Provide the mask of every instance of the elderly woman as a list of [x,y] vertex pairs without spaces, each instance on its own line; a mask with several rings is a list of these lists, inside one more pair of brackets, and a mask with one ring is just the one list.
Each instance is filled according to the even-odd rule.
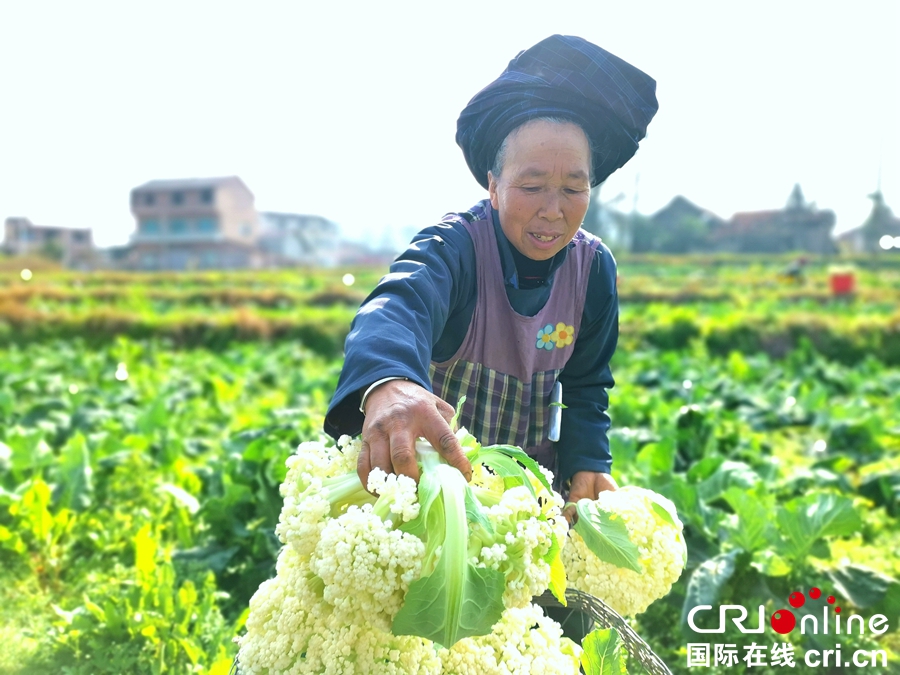
[[[414,441],[424,436],[453,465],[469,476],[472,471],[449,425],[459,398],[466,396],[460,421],[484,444],[502,443],[519,445],[556,474],[558,486],[574,501],[614,488],[608,438],[607,389],[614,385],[609,363],[617,345],[618,321],[615,260],[602,241],[579,228],[589,206],[591,190],[633,156],[657,107],[654,81],[641,71],[595,45],[577,37],[554,35],[520,53],[497,79],[477,94],[460,114],[456,139],[474,176],[490,195],[467,211],[448,214],[439,223],[420,232],[360,308],[346,341],[346,361],[324,425],[330,435],[363,433],[359,472],[364,482],[372,468],[418,477]],[[562,413],[558,439],[551,440],[549,419]],[[550,406],[555,386],[566,408]]]

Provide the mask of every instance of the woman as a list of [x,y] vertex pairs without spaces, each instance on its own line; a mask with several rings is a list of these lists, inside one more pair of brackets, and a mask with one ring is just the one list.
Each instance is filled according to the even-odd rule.
[[[590,200],[590,191],[634,155],[657,108],[654,80],[637,69],[582,38],[554,35],[518,55],[497,80],[478,93],[460,114],[456,139],[475,178],[490,195],[467,212],[448,214],[439,224],[421,231],[360,308],[346,342],[344,368],[325,421],[325,430],[332,435],[363,433],[359,472],[364,482],[372,468],[418,477],[414,441],[423,436],[453,465],[470,477],[471,469],[449,425],[460,396],[467,396],[460,420],[483,444],[508,443],[520,446],[553,471],[570,500],[595,499],[601,490],[615,489],[608,440],[607,391],[614,383],[608,366],[616,346],[618,327],[615,260],[599,239],[579,229]],[[549,441],[550,396],[555,384],[561,384],[564,405],[558,442]]]

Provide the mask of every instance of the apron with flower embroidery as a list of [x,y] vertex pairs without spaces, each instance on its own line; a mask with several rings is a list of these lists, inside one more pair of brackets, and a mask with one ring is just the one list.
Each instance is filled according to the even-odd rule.
[[572,354],[580,326],[593,258],[600,243],[599,239],[581,230],[574,237],[564,262],[555,272],[550,295],[543,308],[531,317],[518,314],[509,303],[494,229],[489,201],[484,200],[464,216],[455,215],[472,237],[476,256],[477,302],[466,336],[455,354],[448,361],[431,363],[430,372],[433,393],[454,406],[465,395],[460,421],[482,444],[510,444],[522,447],[548,469],[556,471],[555,446],[548,438],[550,395],[559,375]]

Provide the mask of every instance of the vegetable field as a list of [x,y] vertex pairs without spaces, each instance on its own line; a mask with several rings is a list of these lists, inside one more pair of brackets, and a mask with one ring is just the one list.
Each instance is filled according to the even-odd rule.
[[[18,269],[0,273],[0,674],[229,673],[253,592],[274,573],[284,463],[301,441],[319,439],[323,414],[341,368],[341,347],[355,309],[385,270],[136,275],[35,270],[26,282]],[[856,293],[832,297],[827,260],[812,260],[800,282],[779,277],[786,260],[644,258],[620,260],[621,335],[611,400],[614,473],[619,483],[652,488],[674,501],[685,527],[689,566],[670,594],[633,620],[633,625],[675,673],[687,673],[688,643],[795,644],[796,672],[900,672],[900,306],[900,259],[856,260]],[[832,669],[804,665],[804,651],[833,647],[835,635],[777,634],[767,623],[764,634],[698,635],[686,623],[691,607],[742,604],[755,628],[757,606],[766,606],[766,617],[787,605],[790,594],[815,587],[833,595],[846,614],[886,615],[889,630],[840,636],[845,649],[884,650],[888,666]],[[745,672],[738,666],[703,668],[708,672]],[[759,665],[748,672],[779,673],[783,668]],[[341,280],[348,271],[356,278],[350,287]]]

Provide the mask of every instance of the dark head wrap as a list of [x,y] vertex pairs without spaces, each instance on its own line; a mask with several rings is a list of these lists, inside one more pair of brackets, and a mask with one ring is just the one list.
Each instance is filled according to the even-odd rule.
[[458,118],[456,139],[474,176],[483,187],[488,188],[487,174],[503,141],[511,131],[531,119],[550,116],[573,120],[585,130],[591,144],[594,177],[591,186],[598,185],[634,155],[650,121],[658,109],[654,80],[643,72],[599,47],[579,37],[554,35],[519,53],[499,77],[473,97]]

